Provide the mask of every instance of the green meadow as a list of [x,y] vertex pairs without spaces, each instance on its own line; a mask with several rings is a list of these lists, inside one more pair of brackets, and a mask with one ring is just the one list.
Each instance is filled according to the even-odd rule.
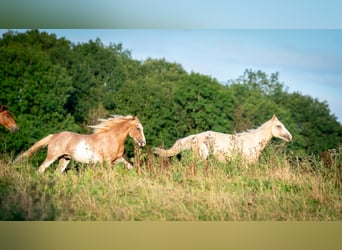
[[13,156],[1,155],[0,172],[0,220],[56,220],[139,221],[334,221],[342,219],[341,208],[341,149],[332,152],[327,159],[323,160],[313,155],[302,159],[282,152],[281,148],[271,145],[266,150],[258,163],[248,167],[241,165],[239,161],[223,164],[211,159],[206,162],[197,161],[190,153],[184,153],[181,159],[162,159],[151,154],[148,150],[139,152],[133,160],[137,167],[132,170],[128,170],[119,165],[114,166],[102,165],[79,165],[72,163],[66,173],[57,173],[52,165],[43,175],[38,172],[37,165],[32,161],[26,161],[16,165],[12,164]]

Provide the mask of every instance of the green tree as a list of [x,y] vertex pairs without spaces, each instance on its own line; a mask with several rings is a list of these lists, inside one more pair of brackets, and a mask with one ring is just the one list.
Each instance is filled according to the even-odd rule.
[[278,74],[276,73],[269,76],[261,71],[256,71],[246,70],[242,76],[236,80],[230,81],[227,87],[227,90],[233,98],[234,102],[233,121],[233,131],[243,131],[260,125],[271,118],[273,114],[276,114],[282,121],[287,122],[289,118],[288,110],[282,106],[282,100],[287,94],[287,92],[278,80]]
[[20,132],[14,135],[5,133],[1,149],[4,151],[21,151],[37,140],[49,133],[53,133],[63,130],[78,130],[79,128],[74,122],[74,118],[63,109],[66,102],[72,89],[71,79],[68,75],[67,71],[62,66],[52,63],[50,55],[44,50],[44,38],[52,38],[44,34],[41,40],[35,40],[37,33],[34,31],[30,31],[24,34],[17,35],[11,32],[5,35],[0,41],[0,81],[2,85],[1,99],[9,106],[20,128]]
[[326,102],[321,102],[308,96],[305,96],[299,93],[289,93],[282,83],[279,82],[277,73],[268,75],[260,71],[256,71],[246,70],[244,74],[236,80],[230,81],[227,86],[228,90],[234,98],[234,130],[246,129],[259,125],[270,118],[273,113],[277,115],[293,135],[293,142],[289,144],[288,148],[298,153],[317,153],[332,148],[337,148],[342,141],[341,126],[334,115],[332,115]]
[[227,132],[231,129],[232,98],[225,93],[223,86],[218,83],[215,79],[196,73],[192,73],[189,75],[185,75],[177,86],[175,94],[176,112],[178,119],[176,125],[176,129],[179,131],[177,136],[182,137],[189,134],[201,132],[205,130],[213,130],[223,132]]
[[112,44],[105,47],[99,38],[94,41],[90,40],[89,42],[72,46],[73,60],[71,65],[68,69],[69,75],[72,76],[72,80],[74,89],[67,103],[67,108],[73,115],[77,123],[87,123],[86,118],[91,110],[101,104],[108,110],[115,110],[117,101],[116,94],[129,78],[135,76],[134,71],[136,71],[139,63],[131,59],[129,51],[123,49],[121,44],[116,45]]
[[[97,123],[96,119],[110,114],[137,115],[144,125],[147,144],[155,146],[163,145],[169,147],[178,139],[193,133],[211,130],[227,133],[239,132],[258,126],[276,114],[293,135],[293,143],[289,144],[288,149],[304,153],[318,153],[327,149],[338,147],[342,140],[341,125],[331,113],[327,104],[299,93],[289,93],[283,83],[280,82],[278,72],[268,75],[261,71],[246,70],[238,79],[228,81],[227,85],[223,85],[213,78],[197,73],[187,73],[180,64],[168,62],[164,59],[153,59],[149,58],[144,61],[138,61],[131,58],[131,53],[120,44],[103,45],[100,39],[76,45],[63,38],[57,39],[55,35],[35,30],[31,30],[24,33],[6,32],[0,40],[0,79],[2,90],[0,94],[1,104],[7,104],[20,126],[20,133],[12,134],[0,128],[0,135],[4,138],[0,150],[11,152],[22,151],[46,134],[66,130],[82,132],[90,132],[85,125]],[[128,153],[133,151],[133,144],[129,142]]]
[[322,102],[309,96],[305,96],[297,92],[288,95],[285,99],[284,105],[290,110],[291,118],[294,122],[293,130],[297,132],[298,136],[297,136],[295,145],[297,151],[304,153],[312,153],[316,154],[322,151],[333,148],[338,148],[342,141],[342,125],[338,122],[336,117],[332,115],[326,102]]
[[134,76],[127,79],[125,83],[115,94],[117,102],[114,112],[119,113],[125,113],[134,114],[138,116],[144,126],[146,137],[148,144],[152,145],[171,144],[174,139],[174,126],[177,120],[175,113],[174,102],[175,89],[181,76],[185,74],[185,72],[180,65],[173,63],[167,63],[164,59],[158,60],[149,59],[138,66],[138,71]]

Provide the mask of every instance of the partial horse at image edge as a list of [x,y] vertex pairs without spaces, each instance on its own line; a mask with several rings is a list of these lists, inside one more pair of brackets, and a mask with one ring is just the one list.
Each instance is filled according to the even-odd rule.
[[9,130],[13,133],[19,132],[18,131],[19,129],[12,115],[9,111],[7,106],[3,105],[0,105],[0,124]]
[[162,157],[171,157],[185,150],[191,150],[204,160],[208,159],[210,154],[214,155],[216,159],[221,162],[225,162],[230,159],[240,156],[245,163],[250,164],[256,163],[264,149],[273,137],[279,138],[288,142],[292,140],[292,135],[278,119],[274,114],[271,119],[256,129],[241,133],[233,134],[227,134],[211,131],[206,131],[198,134],[190,135],[184,138],[177,140],[175,144],[169,149],[153,148],[153,153],[154,153]]
[[15,159],[15,163],[26,157],[31,157],[36,151],[45,146],[48,146],[47,156],[44,162],[40,165],[39,170],[40,172],[44,172],[46,168],[50,166],[54,161],[59,160],[58,168],[62,173],[66,168],[71,159],[83,163],[102,163],[106,162],[110,164],[121,162],[129,168],[132,166],[123,158],[124,150],[124,144],[128,136],[132,137],[135,143],[142,147],[146,145],[145,135],[144,137],[143,127],[138,118],[135,116],[127,115],[129,116],[113,116],[112,118],[104,119],[100,119],[101,122],[95,126],[91,126],[94,130],[94,134],[80,134],[66,131],[48,135],[34,144],[32,147]]

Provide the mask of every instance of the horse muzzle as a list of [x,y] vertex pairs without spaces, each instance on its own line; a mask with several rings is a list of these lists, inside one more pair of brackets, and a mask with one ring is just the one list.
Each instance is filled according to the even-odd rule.
[[290,134],[285,134],[283,137],[285,141],[289,142],[292,141],[292,135]]
[[11,127],[10,130],[12,133],[17,133],[19,130],[19,128],[17,127]]
[[139,147],[144,147],[146,145],[146,141],[142,140],[137,140],[137,143]]

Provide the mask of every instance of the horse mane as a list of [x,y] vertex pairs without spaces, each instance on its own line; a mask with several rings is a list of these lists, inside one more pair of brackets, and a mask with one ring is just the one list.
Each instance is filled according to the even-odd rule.
[[2,112],[8,110],[8,107],[5,105],[0,105],[0,112]]
[[93,133],[98,133],[105,132],[109,130],[114,126],[124,121],[137,119],[135,116],[131,115],[124,116],[120,115],[113,115],[109,118],[105,119],[99,119],[97,120],[101,122],[99,124],[92,126],[87,126],[93,129]]
[[258,127],[257,128],[247,129],[244,131],[237,133],[234,134],[246,134],[251,133],[265,129],[269,124],[269,122],[272,120],[268,120]]

